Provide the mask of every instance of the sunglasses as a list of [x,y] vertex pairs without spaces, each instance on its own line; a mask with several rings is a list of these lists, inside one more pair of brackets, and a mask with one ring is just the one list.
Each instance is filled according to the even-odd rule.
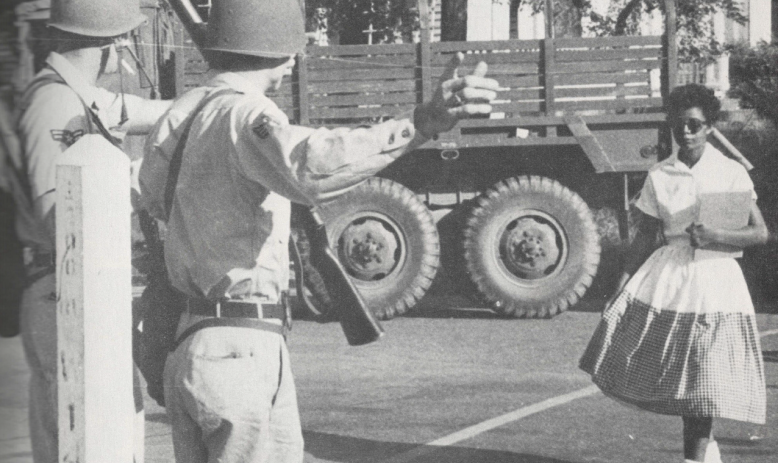
[[698,119],[692,118],[684,120],[678,120],[674,121],[672,130],[682,132],[686,129],[692,134],[698,134],[701,130],[707,126],[707,123]]

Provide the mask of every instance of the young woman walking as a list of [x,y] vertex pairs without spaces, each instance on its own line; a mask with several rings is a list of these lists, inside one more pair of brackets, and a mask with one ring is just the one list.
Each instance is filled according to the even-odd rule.
[[[742,248],[766,243],[768,232],[756,200],[752,182],[745,168],[722,154],[706,141],[719,114],[720,103],[711,90],[693,83],[673,89],[667,100],[668,120],[679,149],[677,153],[660,162],[650,170],[637,203],[640,227],[625,260],[625,267],[616,294],[607,305],[602,318],[580,362],[580,366],[608,396],[652,412],[682,417],[685,462],[721,463],[721,458],[712,431],[713,418],[725,418],[761,424],[765,422],[765,388],[763,364],[753,305],[741,269],[733,257],[695,258],[695,250],[717,242]],[[708,193],[750,192],[752,199],[747,226],[735,230],[723,229],[699,222],[700,198]]]

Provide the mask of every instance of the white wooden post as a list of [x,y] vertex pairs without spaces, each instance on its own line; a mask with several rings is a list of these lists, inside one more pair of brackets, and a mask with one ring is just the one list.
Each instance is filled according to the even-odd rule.
[[57,302],[59,442],[59,463],[132,463],[135,409],[132,386],[131,321],[130,190],[130,167],[128,158],[100,135],[85,135],[58,158],[56,177],[57,193],[56,219],[57,239]]

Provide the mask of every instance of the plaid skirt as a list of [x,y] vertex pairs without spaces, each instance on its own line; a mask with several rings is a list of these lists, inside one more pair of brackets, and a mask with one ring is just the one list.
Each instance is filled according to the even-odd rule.
[[675,246],[660,247],[638,270],[612,304],[606,307],[601,320],[580,361],[580,368],[590,374],[595,384],[608,396],[652,412],[671,415],[699,417],[726,418],[760,424],[765,422],[765,383],[762,356],[753,307],[741,269],[735,260],[727,258],[695,261],[690,246]]

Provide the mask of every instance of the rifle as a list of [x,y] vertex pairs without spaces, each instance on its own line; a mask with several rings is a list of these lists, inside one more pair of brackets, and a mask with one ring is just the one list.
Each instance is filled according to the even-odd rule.
[[305,224],[305,228],[310,244],[310,262],[320,274],[328,292],[335,301],[333,305],[342,328],[349,344],[355,346],[367,344],[375,341],[384,335],[384,331],[370,308],[366,305],[358,290],[341,264],[336,254],[330,246],[324,221],[315,209],[311,208]]

